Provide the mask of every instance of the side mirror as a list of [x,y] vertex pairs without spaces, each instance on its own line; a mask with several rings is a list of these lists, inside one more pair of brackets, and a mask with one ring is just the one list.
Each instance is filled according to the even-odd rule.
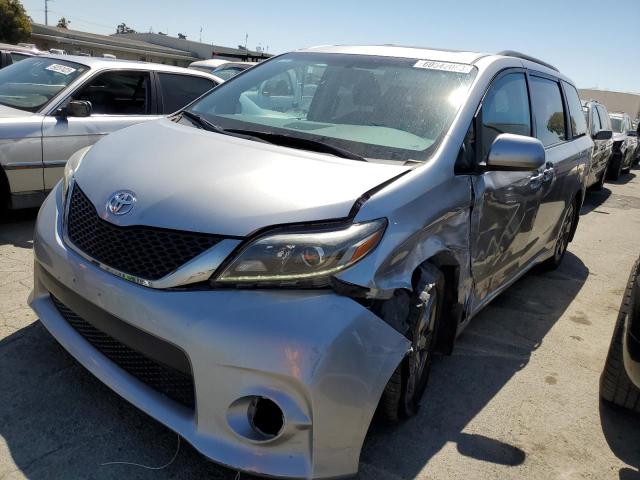
[[69,102],[66,108],[66,115],[70,117],[89,117],[92,112],[92,106],[91,102],[82,100],[73,100]]
[[546,160],[546,156],[543,144],[538,139],[526,136],[504,133],[497,136],[492,145],[487,158],[486,165],[487,170],[530,171],[536,170],[545,164]]
[[610,130],[600,130],[592,136],[593,140],[609,140],[613,137],[613,132]]

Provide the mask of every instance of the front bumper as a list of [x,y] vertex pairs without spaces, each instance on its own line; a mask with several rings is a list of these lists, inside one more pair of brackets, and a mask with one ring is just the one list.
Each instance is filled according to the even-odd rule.
[[[295,478],[332,478],[356,473],[362,444],[379,399],[388,379],[409,348],[409,342],[374,314],[349,298],[339,296],[330,291],[252,291],[234,290],[178,291],[156,290],[128,282],[100,269],[63,244],[61,225],[61,192],[58,186],[47,199],[39,214],[34,236],[35,268],[34,289],[28,302],[52,334],[73,356],[99,379],[127,400],[182,436],[208,458],[236,469],[273,476]],[[190,362],[195,390],[195,410],[191,410],[162,395],[119,367],[86,341],[63,317],[52,301],[50,292],[54,284],[110,315],[185,352]],[[272,399],[284,412],[285,423],[282,433],[274,439],[266,441],[245,438],[230,426],[229,407],[240,398],[256,395]]]

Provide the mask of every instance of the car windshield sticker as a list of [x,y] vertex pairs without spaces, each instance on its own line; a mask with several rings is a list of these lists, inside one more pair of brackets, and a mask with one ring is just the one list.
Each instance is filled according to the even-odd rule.
[[45,68],[50,71],[51,71],[65,75],[68,75],[76,71],[76,69],[68,66],[57,64],[53,64]]
[[435,70],[446,71],[458,73],[469,73],[473,68],[473,66],[465,64],[445,62],[436,61],[428,60],[419,60],[413,65],[415,69],[416,68]]

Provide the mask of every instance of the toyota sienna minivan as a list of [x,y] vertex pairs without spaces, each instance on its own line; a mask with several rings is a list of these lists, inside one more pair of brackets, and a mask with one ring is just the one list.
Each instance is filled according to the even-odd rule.
[[322,46],[280,55],[249,69],[172,116],[121,130],[74,154],[66,165],[64,180],[53,189],[40,210],[35,233],[35,282],[29,303],[52,334],[79,362],[120,395],[181,435],[207,457],[238,470],[279,477],[329,478],[357,473],[361,447],[375,410],[390,422],[414,415],[424,392],[434,352],[451,352],[456,336],[481,309],[536,264],[555,269],[561,262],[578,222],[593,145],[575,86],[554,67],[513,51],[494,55],[389,46]]

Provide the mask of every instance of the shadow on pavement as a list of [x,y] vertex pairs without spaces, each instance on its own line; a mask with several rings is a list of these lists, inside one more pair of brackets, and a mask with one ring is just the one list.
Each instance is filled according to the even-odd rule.
[[503,293],[473,320],[458,340],[452,356],[437,358],[434,363],[429,385],[418,415],[397,427],[386,427],[377,422],[372,425],[361,458],[361,471],[384,472],[383,478],[413,479],[436,453],[448,443],[455,443],[460,454],[480,460],[505,465],[519,465],[525,461],[526,452],[515,446],[499,440],[464,432],[467,425],[519,370],[526,366],[532,354],[542,343],[544,338],[579,292],[587,278],[589,271],[579,258],[568,252],[560,269],[549,273],[530,273]]
[[25,209],[27,210],[9,211],[0,219],[0,245],[6,245],[10,244],[22,248],[32,248],[33,240],[33,230],[38,209]]
[[640,169],[636,166],[637,167],[631,167],[630,172],[625,174],[623,172],[617,180],[607,180],[606,183],[610,183],[616,185],[624,185],[628,183],[636,177],[636,174],[633,172],[638,170]]
[[611,196],[611,191],[605,186],[602,190],[596,191],[588,190],[586,194],[580,214],[583,215],[590,213],[598,208],[605,203],[607,199]]

